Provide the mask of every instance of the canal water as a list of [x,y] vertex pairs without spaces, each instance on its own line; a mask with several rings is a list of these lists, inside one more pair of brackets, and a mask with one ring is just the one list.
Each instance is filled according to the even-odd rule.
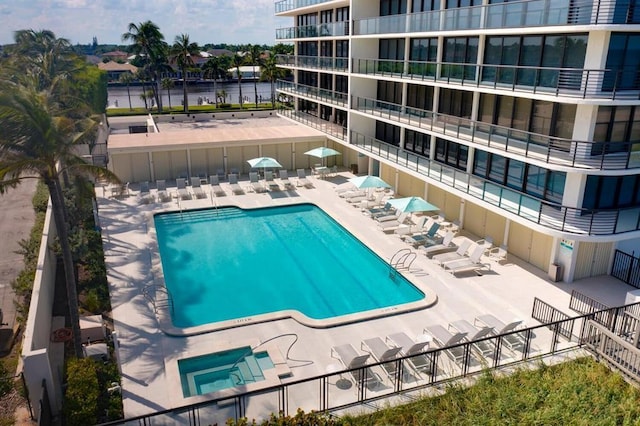
[[[188,95],[189,105],[196,105],[204,103],[215,103],[215,97],[214,88],[212,83],[200,83],[200,84],[188,86]],[[114,107],[125,108],[129,107],[129,99],[126,86],[112,86],[108,88],[108,107]],[[168,92],[164,89],[161,90],[163,106],[169,106],[169,97],[170,95],[170,104],[174,107],[182,105],[183,93],[182,88],[179,84]],[[216,83],[216,90],[219,94],[223,89],[226,93],[226,103],[239,103],[239,91],[237,82]],[[267,82],[257,82],[258,102],[270,102],[271,96],[271,85]],[[130,86],[129,89],[132,107],[145,107],[144,101],[140,96],[143,91],[142,86]],[[254,82],[244,82],[242,86],[243,103],[255,103]],[[150,90],[149,86],[145,86],[147,90]]]

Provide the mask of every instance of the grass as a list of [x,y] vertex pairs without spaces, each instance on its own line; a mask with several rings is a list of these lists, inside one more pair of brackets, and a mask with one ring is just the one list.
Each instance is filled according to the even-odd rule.
[[390,408],[362,416],[348,416],[341,419],[342,424],[355,426],[384,425],[588,425],[625,425],[640,424],[640,390],[626,383],[620,375],[612,372],[605,366],[590,358],[585,358],[550,367],[541,364],[536,370],[522,370],[507,377],[499,377],[487,371],[474,386],[468,388],[457,385],[452,386],[441,396],[423,399],[407,405]]
[[[246,101],[241,109],[239,104],[219,104],[218,109],[214,104],[210,105],[189,105],[189,113],[212,113],[219,112],[242,111],[274,110],[270,103],[266,103],[258,104],[258,108],[255,107],[255,103],[247,103]],[[149,113],[158,114],[157,110],[151,111],[143,107],[137,107],[130,109],[127,106],[122,108],[110,108],[106,110],[107,117],[108,116],[145,115]],[[185,109],[180,105],[170,108],[167,106],[163,107],[163,111],[160,115],[179,114],[183,114]]]

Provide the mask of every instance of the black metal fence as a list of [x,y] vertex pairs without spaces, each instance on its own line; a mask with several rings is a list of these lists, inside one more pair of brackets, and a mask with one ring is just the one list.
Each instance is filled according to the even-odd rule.
[[620,280],[636,288],[640,288],[640,258],[636,257],[632,254],[625,253],[617,249],[615,252],[611,275]]
[[574,289],[571,293],[569,308],[579,313],[584,314],[589,314],[598,311],[603,311],[609,309],[609,306],[606,305],[577,291]]
[[570,340],[573,332],[573,321],[570,316],[545,302],[535,297],[531,314],[533,318],[544,324],[554,324],[559,323],[563,324],[558,329],[558,333],[562,336]]

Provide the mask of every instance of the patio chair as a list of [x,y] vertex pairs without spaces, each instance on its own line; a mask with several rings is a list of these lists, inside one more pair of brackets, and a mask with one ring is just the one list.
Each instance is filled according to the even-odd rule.
[[157,197],[160,202],[166,202],[171,200],[171,196],[170,195],[167,191],[166,182],[165,180],[157,180],[156,183],[157,193]]
[[366,367],[366,363],[371,355],[369,354],[360,355],[350,343],[338,346],[331,347],[331,357],[339,360],[348,371],[354,380],[357,387],[359,388],[364,385],[368,388],[374,387],[381,383],[382,379],[368,367]]
[[303,186],[307,188],[313,188],[313,184],[308,179],[306,176],[305,171],[304,169],[297,169],[297,185],[298,187]]
[[229,180],[230,188],[231,186],[232,193],[237,195],[240,194],[244,194],[244,190],[242,188],[238,183],[238,175],[233,173],[228,176]]
[[465,238],[457,247],[455,251],[451,251],[434,255],[432,257],[439,265],[452,260],[456,260],[464,258],[467,252],[471,247],[473,243],[471,240]]
[[186,179],[182,178],[177,178],[176,180],[176,184],[178,195],[182,200],[186,200],[191,199],[191,195],[190,194],[186,188]]
[[279,170],[279,174],[280,180],[285,190],[292,190],[295,188],[291,181],[289,179],[287,170],[281,169],[283,170]]
[[525,341],[523,337],[520,333],[513,333],[522,323],[522,321],[517,319],[509,323],[505,323],[491,314],[485,314],[475,318],[474,324],[481,324],[492,328],[493,335],[501,336],[502,343],[508,348],[513,351],[523,349]]
[[471,253],[467,257],[457,260],[451,260],[440,264],[444,267],[445,271],[452,273],[454,275],[459,272],[469,271],[473,271],[480,275],[479,270],[485,268],[490,269],[490,264],[482,262],[481,258],[484,252],[484,246],[476,245],[471,251]]
[[393,232],[406,225],[404,223],[408,217],[409,213],[402,213],[397,216],[396,220],[391,220],[378,223],[378,228],[382,230],[382,231],[386,233]]
[[411,244],[416,248],[422,245],[429,243],[433,244],[437,244],[438,240],[442,241],[442,238],[438,239],[437,232],[440,228],[440,224],[429,219],[428,222],[432,223],[431,224],[426,233],[423,233],[407,235],[404,238],[405,241]]
[[364,214],[369,216],[374,219],[379,216],[387,216],[392,214],[395,212],[395,208],[389,203],[385,202],[382,207],[372,208],[363,210]]
[[140,191],[139,198],[141,203],[148,204],[154,202],[154,198],[150,192],[149,183],[150,182],[146,181],[140,184]]
[[507,250],[507,246],[503,245],[499,246],[501,247],[494,247],[490,249],[486,252],[486,254],[489,259],[498,263],[502,263],[502,262],[507,260],[507,256],[508,252]]
[[456,362],[464,361],[465,351],[463,346],[451,347],[452,346],[460,344],[467,334],[464,332],[460,332],[452,333],[441,325],[432,325],[425,328],[423,332],[432,336],[434,341],[438,344],[439,347],[445,349],[445,353]]
[[433,243],[427,242],[419,249],[428,257],[430,257],[440,253],[443,253],[451,251],[456,251],[457,247],[453,242],[453,238],[455,237],[455,233],[448,231],[445,235],[440,243]]
[[367,191],[357,189],[357,190],[350,191],[339,194],[340,197],[343,198],[348,201],[348,200],[353,199],[366,198],[368,195]]
[[484,357],[493,357],[496,349],[491,340],[485,340],[477,341],[489,336],[493,333],[493,328],[485,325],[478,327],[475,326],[466,320],[462,319],[450,323],[449,327],[459,332],[463,332],[467,333],[466,340],[472,342],[472,346],[478,353]]
[[190,181],[192,190],[197,199],[206,198],[206,194],[203,190],[201,184],[201,179],[198,177],[191,177]]
[[270,191],[280,191],[281,189],[279,185],[274,179],[273,172],[269,171],[265,171],[265,182],[267,186]]
[[401,348],[397,347],[390,348],[380,337],[369,338],[361,342],[361,349],[366,352],[370,353],[377,362],[382,363],[381,366],[391,381],[394,383],[398,375],[398,362],[395,360],[401,351]]
[[218,168],[216,171],[216,176],[218,180],[219,181],[223,181],[225,178],[225,173],[223,168]]
[[266,192],[267,190],[265,186],[259,181],[259,177],[257,172],[251,172],[249,173],[250,183],[252,188],[254,192],[259,193]]
[[411,356],[406,359],[415,372],[426,374],[431,374],[433,371],[433,364],[431,356],[425,353],[424,353],[430,343],[427,341],[417,342],[412,339],[404,332],[392,333],[386,337],[386,340],[395,346],[401,348],[400,354],[404,356]]
[[378,222],[382,223],[380,222],[392,221],[397,220],[400,215],[405,213],[399,210],[394,210],[393,213],[385,215],[380,215],[373,218]]
[[222,188],[220,185],[219,179],[218,175],[212,175],[209,177],[209,181],[211,188],[211,193],[217,197],[222,196],[226,196],[226,192]]

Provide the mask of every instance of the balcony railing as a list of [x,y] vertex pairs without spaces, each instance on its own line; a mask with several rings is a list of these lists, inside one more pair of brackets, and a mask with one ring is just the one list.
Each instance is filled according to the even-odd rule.
[[350,143],[382,159],[389,161],[406,170],[411,171],[490,204],[510,213],[547,228],[571,234],[582,235],[611,235],[640,230],[640,208],[634,208],[610,210],[579,209],[541,200],[504,186],[418,155],[363,134],[351,130]]
[[301,96],[306,98],[336,105],[346,108],[348,101],[348,94],[331,90],[306,85],[298,84],[282,80],[278,80],[277,85],[277,90],[283,93],[297,96]]
[[640,167],[640,141],[615,143],[582,141],[577,141],[524,131],[434,112],[366,98],[357,97],[352,100],[352,109],[370,115],[387,119],[402,124],[419,128],[437,135],[453,137],[463,142],[488,147],[553,164],[575,168],[616,170]]
[[318,130],[331,136],[341,140],[347,143],[347,129],[342,125],[325,120],[313,115],[290,109],[280,108],[277,113],[282,116],[299,122],[307,126]]
[[275,14],[282,13],[300,8],[311,6],[328,2],[333,0],[283,0],[275,3]]
[[[372,35],[396,33],[405,33],[514,28],[571,25],[587,25],[625,23],[627,15],[614,0],[529,0],[527,1],[509,2],[471,7],[464,7],[409,14],[376,17],[354,20],[353,35]],[[629,2],[628,10],[632,13],[633,3]]]
[[349,62],[349,58],[339,57],[307,56],[293,55],[276,55],[276,60],[278,65],[295,67],[346,72],[348,71]]
[[398,78],[413,81],[424,81],[442,83],[453,85],[478,87],[502,90],[513,92],[538,93],[546,95],[585,99],[634,100],[640,99],[640,70],[598,70],[483,64],[484,65],[442,62],[388,60],[374,59],[353,59],[352,73]]
[[326,23],[315,25],[280,28],[276,29],[276,40],[285,40],[301,38],[330,37],[349,36],[349,25],[350,21],[341,21],[343,22]]

